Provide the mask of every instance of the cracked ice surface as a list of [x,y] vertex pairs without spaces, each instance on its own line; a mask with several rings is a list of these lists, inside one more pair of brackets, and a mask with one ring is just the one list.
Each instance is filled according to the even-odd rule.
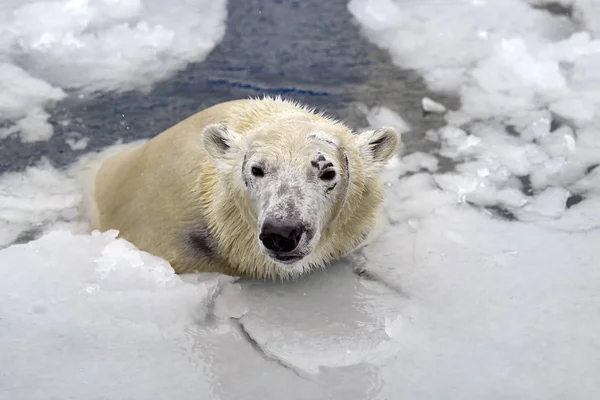
[[[205,398],[288,398],[290,389],[300,398],[319,398],[324,394],[339,396],[346,392],[364,397],[377,390],[378,375],[374,365],[397,354],[403,317],[400,312],[405,303],[394,301],[398,295],[380,284],[360,279],[348,268],[339,267],[301,282],[284,284],[234,283],[234,278],[216,274],[177,276],[165,261],[137,250],[126,241],[115,239],[116,231],[110,231],[100,235],[76,235],[64,230],[56,230],[35,241],[0,250],[0,302],[3,306],[0,322],[0,365],[11,366],[0,373],[0,399],[94,398],[148,399],[158,393],[182,399]],[[325,387],[332,380],[345,385]]]
[[[382,398],[548,398],[560,395],[585,398],[600,396],[600,387],[592,373],[599,367],[600,283],[596,246],[600,237],[600,167],[600,74],[600,41],[597,37],[598,1],[560,2],[574,6],[576,16],[568,18],[530,7],[525,1],[436,1],[350,0],[349,9],[372,41],[390,51],[399,66],[419,69],[432,88],[458,91],[462,102],[459,109],[446,112],[446,127],[427,133],[427,138],[438,147],[427,156],[445,160],[445,169],[407,168],[408,154],[390,164],[385,176],[390,180],[385,210],[392,225],[383,237],[364,250],[374,275],[391,285],[401,286],[417,314],[402,330],[404,350],[382,370],[384,386],[379,394]],[[392,179],[394,169],[403,177]]]

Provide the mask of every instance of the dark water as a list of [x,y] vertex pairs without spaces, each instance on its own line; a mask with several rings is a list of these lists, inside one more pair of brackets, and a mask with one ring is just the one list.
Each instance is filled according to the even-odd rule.
[[[347,10],[347,0],[307,0],[297,1],[275,0],[229,0],[227,30],[224,38],[203,62],[192,64],[168,80],[158,84],[149,92],[105,93],[83,102],[69,99],[57,105],[51,112],[55,133],[49,141],[23,144],[16,137],[0,141],[0,172],[20,170],[46,156],[56,167],[67,165],[84,152],[101,148],[121,139],[125,142],[151,137],[200,110],[223,101],[265,94],[292,97],[344,120],[354,129],[367,126],[364,116],[356,106],[357,102],[371,106],[384,105],[400,114],[414,128],[405,138],[409,150],[423,148],[425,130],[442,124],[441,116],[435,114],[423,115],[420,104],[422,96],[430,95],[452,107],[457,101],[446,96],[428,92],[417,72],[398,69],[392,64],[386,52],[369,43]],[[74,151],[64,142],[72,130],[90,138],[89,146],[84,151]],[[57,122],[70,119],[72,123],[66,128]]]

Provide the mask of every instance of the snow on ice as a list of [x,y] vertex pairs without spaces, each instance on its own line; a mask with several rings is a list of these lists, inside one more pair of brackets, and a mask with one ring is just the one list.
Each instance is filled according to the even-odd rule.
[[358,108],[364,113],[370,126],[390,126],[396,129],[401,134],[409,132],[411,128],[409,124],[399,115],[387,107],[383,106],[374,107],[370,109],[364,104],[358,104]]
[[443,113],[447,111],[447,109],[444,105],[433,100],[427,97],[423,97],[425,98],[422,98],[421,103],[422,109],[426,112]]
[[[115,238],[115,232],[89,234],[78,213],[82,198],[75,172],[56,170],[43,161],[22,172],[0,175],[0,310],[0,382],[0,399],[84,398],[94,399],[175,397],[180,399],[287,398],[379,399],[384,398],[454,399],[461,398],[597,398],[600,394],[597,372],[600,368],[600,273],[597,246],[600,240],[600,52],[598,4],[595,0],[560,0],[574,10],[572,18],[544,11],[545,1],[350,0],[348,8],[369,39],[389,51],[398,67],[419,70],[432,90],[449,90],[460,94],[461,108],[445,111],[446,126],[426,133],[433,149],[398,155],[384,168],[387,196],[384,209],[389,222],[383,236],[359,252],[323,271],[294,282],[246,282],[218,274],[176,276],[167,263]],[[48,7],[69,7],[71,17],[90,15],[89,24],[107,35],[88,39],[81,30],[67,36],[73,22],[67,18],[28,30],[26,24],[16,25],[21,54],[41,58],[35,41],[54,49],[45,62],[50,64],[68,51],[52,47],[56,36],[86,42],[80,58],[92,72],[100,69],[89,48],[106,49],[119,22],[141,15],[161,43],[161,29],[190,29],[196,22],[188,15],[160,15],[167,21],[184,23],[153,25],[152,3],[129,1],[114,9],[101,2],[11,2],[7,10],[21,9],[15,20],[26,21]],[[124,75],[59,75],[51,68],[44,80],[20,79],[37,90],[26,90],[1,79],[3,115],[36,121],[47,102],[60,100],[70,85],[92,90],[154,82],[158,72],[150,70],[140,82],[125,80]],[[407,135],[417,134],[398,114],[384,106],[364,110],[370,125],[391,124]],[[191,54],[194,47],[184,33],[182,45],[163,49]],[[208,32],[196,39],[214,43],[216,31],[207,26]],[[4,70],[27,77],[27,72],[6,64]],[[127,32],[135,36],[147,28],[139,27]],[[0,36],[11,44],[15,36]]]
[[22,141],[27,142],[46,140],[52,135],[52,127],[47,121],[49,116],[46,109],[69,94],[90,95],[97,91],[147,90],[154,82],[166,79],[189,63],[201,61],[222,37],[225,30],[226,0],[171,1],[165,9],[163,0],[68,0],[36,1],[4,0],[0,8],[0,119],[12,124],[0,130],[0,138],[19,133]]
[[48,161],[44,160],[38,164],[28,168],[23,172],[16,172],[0,175],[0,248],[8,245],[18,239],[19,235],[38,228],[60,221],[74,220],[77,216],[77,208],[81,198],[81,194],[74,180],[52,167]]
[[[273,283],[255,282],[241,286],[233,278],[217,274],[177,276],[166,261],[136,249],[126,241],[115,239],[116,231],[90,235],[77,235],[65,230],[55,230],[35,241],[0,250],[0,303],[2,307],[0,323],[0,364],[4,367],[0,379],[0,399],[86,398],[91,399],[146,399],[170,396],[181,399],[260,398],[289,398],[291,387],[298,398],[320,398],[327,395],[340,396],[347,392],[365,399],[370,391],[376,391],[377,374],[367,363],[392,359],[399,349],[402,301],[394,305],[395,293],[383,286],[359,278],[348,268],[337,268],[303,282]],[[331,379],[344,385],[326,387]],[[321,376],[320,367],[327,367]]]

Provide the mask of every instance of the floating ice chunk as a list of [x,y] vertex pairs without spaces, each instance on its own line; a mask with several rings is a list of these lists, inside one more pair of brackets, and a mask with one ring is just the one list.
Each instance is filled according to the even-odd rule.
[[595,195],[596,196],[600,196],[600,167],[595,167],[592,171],[580,180],[576,182],[569,187],[569,190],[574,193],[580,194],[584,194],[587,196]]
[[0,140],[15,134],[20,133],[20,138],[23,143],[30,143],[49,139],[53,133],[53,127],[48,121],[50,116],[47,112],[40,108],[30,108],[25,116],[17,120],[14,124],[0,130]]
[[507,168],[510,173],[517,176],[521,176],[529,174],[534,166],[546,162],[549,158],[546,154],[539,149],[539,146],[530,144],[519,146],[506,146],[502,149],[499,149],[498,157],[504,167]]
[[483,186],[475,188],[471,191],[465,192],[460,197],[461,201],[476,205],[485,207],[490,206],[494,206],[499,204],[498,200],[498,196],[496,188],[491,186]]
[[388,194],[385,199],[385,212],[391,224],[404,223],[410,219],[417,220],[447,205],[456,203],[456,196],[451,193],[444,192],[438,188],[434,179],[429,173],[416,173],[416,174],[400,179],[397,184],[391,187]]
[[480,151],[481,138],[469,134],[460,128],[448,125],[439,129],[438,133],[442,143],[442,148],[440,151],[440,155],[453,159],[457,159],[476,154]]
[[48,121],[50,115],[41,109],[37,108],[29,111],[25,117],[16,122],[15,127],[21,134],[21,138],[22,142],[27,143],[48,140],[53,134],[53,128]]
[[599,124],[586,127],[577,131],[577,140],[576,155],[577,159],[589,165],[600,163],[600,140],[598,140],[598,133],[600,129],[600,122]]
[[70,148],[75,151],[85,150],[85,149],[89,143],[90,139],[89,137],[80,137],[78,138],[74,137],[70,137],[65,139],[65,141]]
[[[460,129],[450,126],[444,127],[438,131],[442,143],[440,154],[463,162],[455,166],[455,170],[464,175],[460,176],[448,175],[436,178],[439,185],[446,190],[457,194],[459,201],[467,201],[482,205],[504,205],[509,208],[522,207],[526,201],[523,197],[508,199],[500,199],[508,193],[512,193],[520,187],[517,177],[529,176],[533,189],[540,190],[550,186],[564,186],[572,184],[583,176],[588,163],[578,160],[578,150],[572,130],[566,126],[549,133],[550,122],[545,118],[549,113],[536,113],[531,115],[524,114],[509,121],[521,130],[521,136],[526,136],[527,141],[536,140],[539,144],[525,142],[522,137],[515,137],[504,133],[504,129],[493,124],[470,124],[469,129],[471,135]],[[469,138],[473,138],[473,145],[469,146]],[[503,189],[514,189],[507,192]]]
[[568,90],[567,82],[561,73],[557,61],[540,59],[531,54],[526,44],[520,39],[500,40],[495,52],[489,57],[483,60],[469,72],[474,84],[462,88],[463,111],[475,117],[482,118],[498,115],[506,115],[518,110],[529,109],[542,105],[548,100],[556,98]]
[[590,46],[594,45],[595,49],[586,49],[594,52],[594,54],[589,55],[579,58],[567,65],[571,66],[569,73],[570,86],[574,92],[579,93],[587,100],[591,100],[597,103],[598,95],[598,87],[600,87],[600,70],[599,72],[597,66],[600,61],[600,40],[596,39]]
[[437,158],[429,154],[422,152],[415,152],[403,157],[402,161],[407,165],[413,166],[418,168],[427,170],[430,172],[434,172],[437,170],[439,162]]
[[543,149],[552,157],[566,156],[565,157],[576,155],[577,146],[575,136],[573,131],[569,126],[563,125],[548,135],[542,138],[540,138],[538,142]]
[[8,173],[0,176],[0,247],[7,245],[16,239],[23,231],[41,228],[45,225],[59,220],[70,221],[77,218],[77,208],[81,199],[81,194],[74,180],[66,175],[53,168],[46,159],[42,162],[21,172]]
[[501,2],[481,1],[435,1],[429,0],[401,2],[389,0],[351,0],[348,4],[349,12],[357,19],[367,36],[378,45],[386,49],[391,53],[393,61],[404,68],[418,70],[423,74],[428,85],[434,90],[456,91],[464,82],[466,73],[472,66],[493,52],[495,44],[504,37],[522,37],[526,38],[560,34],[568,29],[568,21],[556,21],[551,15],[534,10],[521,0],[506,0]]
[[438,142],[440,141],[440,137],[438,131],[434,129],[428,129],[425,133],[425,138],[433,142]]
[[[542,137],[549,133],[552,119],[552,113],[548,110],[543,109],[541,110],[528,110],[518,111],[509,115],[505,122],[506,127],[508,131],[509,126],[518,133],[520,137],[526,140],[532,140],[533,138]],[[528,137],[523,137],[523,132],[528,130],[528,133],[536,133],[525,135]]]
[[460,173],[466,176],[472,176],[492,183],[497,186],[509,185],[512,176],[508,170],[500,163],[496,157],[486,156],[487,157],[482,157],[475,161],[466,162],[456,165],[455,170]]
[[582,126],[593,121],[596,115],[596,110],[599,105],[588,100],[580,98],[575,98],[573,99],[563,99],[550,104],[549,109],[566,121],[576,126]]
[[563,231],[576,233],[579,232],[586,232],[597,231],[600,227],[600,198],[596,196],[595,197],[585,198],[579,203],[566,210],[559,219],[540,219],[536,220],[536,224],[558,231]]
[[486,176],[466,175],[462,175],[454,173],[447,173],[434,176],[436,183],[444,190],[455,194],[458,202],[466,202],[482,206],[494,206],[499,205],[510,209],[523,207],[528,201],[527,197],[518,189],[510,186],[506,182],[494,181]]
[[600,4],[595,0],[526,0],[532,3],[542,5],[548,5],[559,4],[566,8],[571,8],[572,14],[572,18],[576,20],[580,24],[584,25],[589,31],[596,33],[600,33]]
[[560,187],[549,187],[537,195],[523,208],[523,212],[520,216],[520,219],[536,219],[540,217],[547,218],[559,218],[564,212],[566,208],[566,201],[570,194],[568,190]]
[[385,331],[388,336],[392,339],[400,337],[404,330],[403,328],[405,323],[401,315],[394,317],[386,317],[385,322]]
[[380,107],[375,107],[368,111],[366,117],[368,122],[370,126],[378,127],[383,126],[390,126],[394,128],[401,134],[411,131],[410,125],[399,115],[387,107],[382,106]]
[[421,101],[421,105],[423,110],[427,112],[438,113],[443,113],[447,111],[447,109],[444,105],[433,100],[427,97],[423,97]]
[[383,168],[382,173],[382,179],[386,186],[392,185],[398,178],[402,173],[402,163],[398,155],[393,155]]
[[565,145],[569,152],[574,153],[576,149],[576,141],[573,135],[571,134],[564,134],[563,139],[564,137]]
[[437,184],[443,190],[454,194],[456,203],[472,203],[483,206],[487,206],[497,204],[497,191],[495,185],[487,179],[475,176],[461,175],[453,173],[448,173],[440,175],[435,175],[434,178]]
[[10,1],[0,8],[0,19],[2,26],[0,41],[0,119],[20,123],[0,132],[0,137],[21,131],[24,141],[44,140],[51,136],[52,130],[40,113],[54,102],[65,98],[65,90],[74,90],[83,95],[104,91],[148,90],[155,82],[166,79],[189,63],[201,61],[223,36],[225,30],[226,0],[203,0],[192,2],[185,0],[174,0],[165,9],[164,0],[120,0],[95,0],[85,1],[56,0],[52,1]]
[[596,38],[600,32],[600,5],[597,1],[593,0],[578,0],[576,2],[577,16],[583,21],[585,26],[596,35]]
[[[26,66],[43,78],[62,87],[77,88],[85,87],[86,91],[101,90],[126,90],[150,84],[169,76],[173,72],[183,67],[187,62],[200,61],[223,35],[226,12],[224,1],[200,1],[192,2],[177,0],[165,11],[162,1],[155,0],[142,2],[138,0],[117,1],[96,1],[82,2],[62,1],[26,3],[5,11],[12,13],[8,26],[12,41],[19,43],[18,52],[29,56]],[[61,18],[39,18],[44,15],[57,15]],[[69,65],[69,73],[64,73],[64,65]]]
[[[91,398],[96,399],[109,397],[148,398],[148,387],[154,392],[163,390],[180,398],[190,398],[199,393],[208,393],[212,377],[203,373],[209,362],[205,353],[196,347],[196,342],[211,338],[210,331],[200,333],[195,328],[212,300],[209,296],[211,283],[185,284],[165,261],[136,250],[109,231],[101,235],[74,235],[68,232],[56,231],[33,242],[0,250],[0,303],[2,307],[2,334],[0,338],[0,365],[12,365],[10,375],[0,374],[1,392],[10,398],[40,398],[39,393],[52,397]],[[101,273],[101,263],[115,265],[108,275]],[[27,363],[14,362],[27,353]],[[123,384],[122,375],[127,370],[127,384]],[[148,375],[153,377],[152,384],[148,386]]]
[[527,141],[532,141],[540,139],[545,137],[550,134],[552,118],[549,112],[542,116],[538,119],[534,121],[524,129],[521,132],[521,138]]
[[[517,79],[521,83],[526,83],[529,85],[543,89],[553,89],[558,90],[566,88],[566,82],[559,69],[557,64],[549,60],[536,59],[522,39],[502,39],[496,49],[500,51],[494,54],[489,60],[498,63],[495,67],[505,68],[504,77]],[[502,87],[501,82],[485,81],[481,81],[483,87],[494,88]],[[492,64],[485,64],[492,66]]]
[[391,157],[389,161],[385,164],[384,169],[391,170],[396,170],[400,167],[401,163],[400,158],[397,156],[399,155],[395,155]]
[[435,175],[434,177],[436,184],[443,190],[458,194],[458,201],[464,201],[466,195],[474,192],[478,190],[484,191],[492,187],[485,179],[481,179],[477,177],[461,175],[453,173],[445,173],[447,174]]
[[[222,309],[220,302],[227,301],[229,307],[236,309],[235,301],[248,309],[240,320],[245,331],[252,337],[265,353],[302,374],[310,375],[319,373],[321,367],[342,367],[355,366],[365,362],[378,364],[391,359],[400,348],[398,341],[402,339],[404,317],[402,312],[406,307],[406,300],[385,286],[356,277],[348,264],[333,267],[322,273],[314,274],[292,284],[277,284],[254,282],[249,285],[242,285],[242,290],[234,295],[219,296],[216,301],[216,307]],[[332,285],[336,287],[335,291],[325,290]],[[294,314],[288,311],[293,308]]]
[[[67,95],[60,89],[55,87],[44,81],[33,77],[21,68],[6,62],[0,62],[0,120],[12,121],[13,125],[0,129],[0,140],[10,135],[21,132],[21,137],[24,142],[33,142],[50,138],[53,132],[52,126],[47,122],[49,115],[42,109],[46,105],[62,99]],[[0,58],[3,51],[0,47]]]
[[[600,41],[592,39],[592,34],[581,32],[573,33],[572,22],[565,18],[557,18],[550,13],[532,8],[523,1],[509,0],[501,2],[478,1],[470,2],[409,1],[401,4],[386,0],[351,0],[348,5],[350,12],[361,24],[368,37],[378,45],[389,50],[395,63],[401,67],[421,71],[430,88],[460,92],[462,106],[460,110],[447,112],[446,118],[449,123],[461,126],[476,119],[511,116],[516,113],[529,112],[553,104],[554,115],[564,114],[581,124],[589,122],[596,113],[593,105],[599,97],[596,88],[600,87]],[[523,138],[529,141],[549,133],[549,119],[543,119],[540,124],[526,131]],[[594,0],[581,0],[575,8],[598,11],[599,6],[589,6]],[[461,21],[449,25],[446,21]],[[583,106],[578,110],[575,102]]]
[[532,217],[530,213],[527,217],[536,220],[536,223],[555,229],[571,232],[588,232],[600,228],[600,168],[595,167],[585,176],[587,168],[581,168],[578,175],[567,182],[561,184],[567,188],[568,192],[580,196],[580,202],[573,205],[563,213],[559,219],[553,219],[549,220]]
[[395,162],[394,171],[396,174],[396,178],[407,173],[412,173],[425,170],[430,172],[434,172],[437,170],[439,161],[435,156],[422,152],[413,152],[399,159]]
[[86,231],[89,227],[88,215],[82,204],[89,204],[93,191],[94,173],[105,158],[119,151],[137,146],[147,140],[140,140],[122,144],[118,143],[97,153],[89,153],[83,156],[66,170],[59,170],[53,167],[48,160],[43,159],[35,165],[19,172],[13,172],[0,175],[0,248],[9,244],[16,240],[20,242],[31,240],[43,233],[59,226],[77,233]]
[[534,166],[545,162],[549,157],[537,145],[530,143],[525,143],[518,139],[505,134],[502,131],[495,128],[474,127],[472,129],[473,134],[458,147],[458,151],[453,151],[446,146],[447,140],[442,147],[441,154],[458,159],[468,156],[470,158],[477,157],[480,161],[484,161],[492,170],[498,170],[501,168],[513,175],[520,176],[528,174]]
[[447,125],[439,129],[439,137],[450,144],[454,144],[457,145],[462,143],[466,138],[467,134],[464,130],[454,126]]
[[[549,59],[560,60],[567,62],[564,66],[565,71],[573,72],[582,60],[585,64],[588,57],[598,53],[600,46],[600,42],[596,41],[588,31],[578,30],[580,31],[573,32],[565,38],[541,49],[541,55]],[[574,76],[569,73],[571,82]]]
[[14,119],[21,118],[27,115],[29,110],[34,110],[39,109],[50,101],[57,101],[63,99],[66,95],[63,90],[57,88],[46,82],[39,79],[35,78],[21,68],[9,63],[4,62],[0,62],[0,119]]
[[486,177],[490,175],[490,170],[487,168],[482,168],[477,170],[477,175],[481,177]]
[[350,4],[349,7],[354,7],[352,6],[360,7],[361,16],[364,24],[372,27],[376,27],[379,29],[386,29],[393,28],[397,23],[397,21],[403,18],[401,9],[397,3],[392,0],[381,0],[376,2],[355,2],[355,4]]
[[529,201],[527,197],[520,191],[513,188],[505,188],[497,191],[497,199],[499,204],[506,207],[511,208],[520,208],[526,205]]
[[549,186],[559,186],[564,187],[574,183],[579,179],[584,176],[586,169],[586,165],[576,159],[559,156],[551,159],[533,168],[530,175],[530,179],[532,187],[537,190],[543,189]]

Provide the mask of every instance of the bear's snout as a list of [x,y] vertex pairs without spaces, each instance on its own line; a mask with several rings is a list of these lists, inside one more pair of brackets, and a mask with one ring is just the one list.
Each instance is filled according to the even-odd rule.
[[270,220],[266,220],[263,225],[259,237],[265,248],[275,253],[288,253],[296,249],[306,229],[303,224],[297,223],[289,223],[284,221]]

